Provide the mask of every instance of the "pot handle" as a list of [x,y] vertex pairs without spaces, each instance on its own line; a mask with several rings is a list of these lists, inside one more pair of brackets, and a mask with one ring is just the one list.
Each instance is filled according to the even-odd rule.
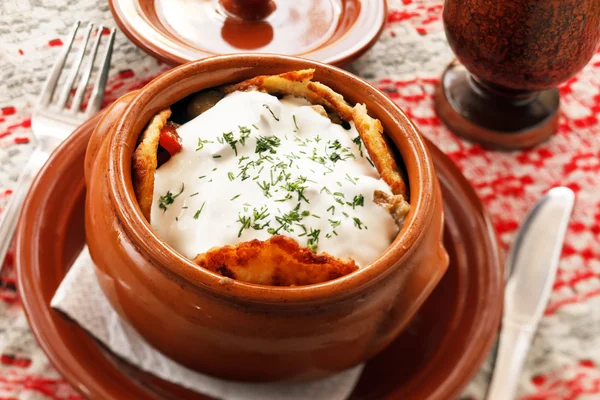
[[104,113],[102,117],[97,124],[90,138],[87,148],[85,158],[85,177],[86,185],[88,185],[89,177],[94,162],[103,143],[109,140],[113,133],[112,129],[115,124],[133,98],[137,95],[138,91],[137,90],[128,93],[116,100]]

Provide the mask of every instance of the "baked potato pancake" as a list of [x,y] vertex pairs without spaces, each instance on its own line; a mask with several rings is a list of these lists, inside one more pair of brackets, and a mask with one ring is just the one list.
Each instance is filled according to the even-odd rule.
[[[343,276],[369,264],[387,248],[397,235],[409,210],[408,188],[384,134],[380,121],[369,116],[364,104],[351,105],[329,87],[313,80],[315,70],[308,69],[269,76],[260,76],[235,84],[196,93],[186,105],[187,119],[180,127],[168,118],[178,113],[177,104],[159,112],[150,122],[142,134],[133,156],[133,186],[141,211],[156,232],[165,242],[200,266],[224,277],[262,285],[287,286],[315,284]],[[169,161],[161,162],[160,155],[165,153]]]

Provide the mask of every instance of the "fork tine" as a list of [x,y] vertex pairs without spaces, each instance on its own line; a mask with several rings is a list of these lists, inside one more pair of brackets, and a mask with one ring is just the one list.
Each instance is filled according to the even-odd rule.
[[76,113],[79,111],[88,82],[93,69],[94,63],[100,42],[104,26],[101,25],[97,31],[96,37],[93,44],[92,49],[88,58],[87,65],[85,71],[81,75],[80,81],[75,94],[72,101],[71,108],[71,113]]
[[60,109],[64,108],[66,104],[73,85],[82,62],[85,54],[86,49],[90,34],[93,28],[93,24],[89,24],[84,35],[84,39],[81,47],[77,55],[74,63],[71,68],[69,75],[64,85],[61,93],[58,100],[57,104],[57,108]]
[[106,45],[102,61],[102,65],[98,71],[98,75],[85,112],[85,116],[88,117],[100,110],[103,99],[110,66],[113,46],[116,32],[116,28],[113,28],[110,33],[108,41]]
[[45,107],[49,105],[57,85],[58,80],[64,66],[66,60],[75,38],[76,33],[80,25],[80,21],[77,21],[67,37],[68,43],[64,44],[61,52],[53,67],[52,71],[45,83],[40,95],[39,104],[40,106]]

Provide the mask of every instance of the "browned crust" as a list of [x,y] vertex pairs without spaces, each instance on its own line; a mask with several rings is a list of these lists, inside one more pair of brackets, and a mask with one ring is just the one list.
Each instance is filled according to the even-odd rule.
[[157,168],[157,154],[161,129],[166,123],[171,114],[171,110],[168,108],[161,111],[154,116],[141,136],[140,142],[133,155],[133,185],[135,194],[142,212],[148,221],[150,221],[151,207],[153,198],[154,186],[154,175]]
[[356,104],[353,110],[353,120],[370,157],[383,180],[389,185],[393,194],[398,195],[402,195],[406,200],[407,196],[407,188],[403,178],[399,172],[396,162],[391,150],[387,144],[383,135],[383,127],[378,119],[374,119],[368,116],[366,108],[363,104]]
[[276,286],[295,286],[313,284],[332,280],[348,274],[358,269],[354,261],[349,259],[343,260],[332,256],[326,253],[315,254],[306,248],[301,247],[294,239],[280,235],[276,235],[265,241],[253,240],[231,246],[227,245],[215,248],[196,256],[194,262],[200,266],[228,278],[258,284]]
[[392,216],[396,222],[397,226],[402,226],[405,218],[409,211],[409,205],[401,194],[395,195],[390,195],[384,192],[379,190],[375,190],[373,200],[375,203],[385,208]]

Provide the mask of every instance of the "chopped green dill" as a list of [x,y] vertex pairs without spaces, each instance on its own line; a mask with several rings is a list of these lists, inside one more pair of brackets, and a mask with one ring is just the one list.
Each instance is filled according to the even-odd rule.
[[193,219],[198,219],[204,207],[206,202],[203,202],[203,203],[199,209],[198,209],[194,215]]
[[303,224],[295,224],[298,226],[302,228],[303,229],[303,233],[297,236],[301,237],[305,236],[309,233],[308,232],[305,225]]
[[317,229],[310,228],[310,232],[306,235],[309,237],[308,242],[307,241],[308,246],[313,253],[317,253],[316,252],[318,245],[320,231],[321,230]]
[[367,160],[371,165],[371,166],[375,167],[375,166],[372,160],[367,156],[366,158]]
[[272,197],[270,192],[271,184],[265,181],[263,181],[262,184],[259,182],[257,182],[257,184],[261,189],[263,191],[263,195],[268,198],[271,197]]
[[241,176],[241,180],[243,181],[249,178],[250,177],[247,172],[248,168],[252,165],[253,167],[255,162],[251,161],[242,167],[240,173],[236,176]]
[[346,173],[345,179],[352,183],[352,184],[356,185],[356,184],[355,180],[351,177],[350,177],[348,173]]
[[342,160],[346,160],[350,158],[355,158],[355,156],[352,152],[349,147],[346,147],[341,150],[341,158]]
[[283,170],[287,168],[288,168],[288,167],[287,163],[286,163],[282,161],[281,161],[273,167],[275,168],[273,169],[277,169],[278,168]]
[[264,219],[270,215],[270,214],[267,213],[268,208],[265,206],[263,206],[260,211],[258,211],[255,209],[254,208],[253,215],[255,220],[260,220]]
[[336,206],[332,205],[326,210],[329,211],[331,210],[332,215],[336,214],[335,213],[335,207]]
[[[355,217],[353,217],[354,224],[357,228],[362,230],[364,224],[359,218]],[[365,227],[366,229],[366,226]]]
[[190,207],[186,206],[183,206],[182,209],[187,209]]
[[294,132],[298,132],[299,130],[296,119],[296,117],[297,116],[293,115],[293,120],[295,128]]
[[322,188],[320,192],[321,194],[324,190],[327,194],[331,194],[330,190],[325,186],[323,187]]
[[257,160],[255,164],[257,165],[261,165],[266,161],[267,161],[272,164],[274,159],[273,158],[273,157],[269,155],[265,155],[261,153],[259,155],[259,159]]
[[304,190],[308,187],[304,184],[307,179],[305,176],[300,176],[293,182],[288,182],[282,187],[286,190],[290,192],[296,192],[298,195],[298,201],[303,200],[310,204],[310,201],[304,196]]
[[349,216],[346,212],[342,212],[342,213],[347,219]]
[[232,172],[228,172],[228,177],[230,181],[233,181],[235,178],[234,174]]
[[252,124],[252,127],[257,130],[259,130],[259,128],[254,124]]
[[315,148],[313,148],[313,153],[311,157],[309,158],[313,161],[323,165],[327,162],[326,161],[324,157],[320,156],[317,155],[317,149]]
[[223,139],[224,141],[228,143],[233,150],[236,156],[237,156],[237,145],[235,144],[239,141],[234,139],[233,132],[222,133]]
[[354,196],[353,200],[354,201],[345,203],[350,206],[352,206],[353,210],[356,206],[364,206],[364,196],[361,194]]
[[238,165],[239,165],[244,161],[250,158],[247,156],[242,156],[238,161]]
[[279,118],[275,116],[275,115],[271,109],[267,104],[263,104],[263,108],[264,107],[269,110],[269,111],[274,119],[277,121],[279,121]]
[[307,145],[307,143],[301,138],[296,136],[293,140],[294,142],[299,143],[299,146],[306,147]]
[[279,202],[283,202],[287,200],[292,199],[292,195],[289,193],[287,193],[285,197],[274,201]]
[[312,217],[319,219],[322,218],[320,216],[315,214],[311,214]]
[[252,131],[248,128],[244,126],[238,126],[239,132],[240,132],[240,136],[239,141],[242,146],[245,146],[246,137],[247,138],[250,136],[251,132]]
[[262,206],[260,210],[257,210],[255,207],[253,210],[253,215],[254,223],[251,227],[256,230],[261,230],[268,226],[270,224],[270,220],[265,223],[261,225],[261,224],[257,222],[265,219],[271,214],[267,213],[268,209],[266,206]]
[[217,170],[217,167],[214,167],[212,171],[213,171],[213,172]]
[[257,139],[255,153],[261,154],[259,153],[269,152],[273,154],[276,153],[275,147],[279,147],[280,143],[280,139],[275,136],[268,136],[264,137],[260,135]]
[[336,220],[328,219],[328,220],[330,223],[332,227],[332,228],[336,229],[335,228],[341,225],[341,221],[340,220]]
[[345,197],[344,193],[340,192],[334,192],[333,195],[335,196],[339,196],[343,198],[345,198]]
[[319,143],[321,139],[319,135],[317,135],[314,140],[316,143]]
[[362,157],[363,157],[362,145],[362,141],[360,137],[360,135],[358,135],[358,136],[353,139],[352,139],[354,143],[358,146],[361,158]]
[[277,229],[273,228],[269,228],[268,232],[273,235],[277,234],[282,228],[285,231],[290,232],[294,230],[290,227],[293,223],[298,222],[303,218],[298,211],[300,207],[300,202],[294,209],[289,212],[279,216],[276,216],[275,219],[280,225]]
[[160,196],[159,201],[159,208],[163,210],[163,212],[166,212],[167,208],[168,205],[172,204],[177,197],[183,193],[184,189],[184,184],[182,181],[182,186],[180,192],[174,196],[169,190],[164,196]]
[[202,150],[203,149],[205,144],[210,143],[214,143],[213,141],[205,140],[201,139],[203,138],[198,138],[198,145],[196,151]]
[[190,195],[189,197],[193,197],[199,194],[199,192],[197,192],[195,193]]
[[224,139],[222,137],[218,137],[217,140],[220,144],[224,144]]
[[242,194],[238,194],[236,195],[229,200],[232,201],[240,197],[241,195]]
[[342,146],[340,142],[337,139],[327,147],[331,149],[337,150],[341,149]]
[[213,155],[213,157],[214,159],[223,157],[220,155]]
[[238,214],[238,218],[237,222],[240,222],[241,224],[241,228],[240,228],[238,233],[238,237],[241,237],[241,235],[244,229],[246,229],[250,228],[251,224],[251,218],[246,216],[242,216]]
[[334,152],[329,156],[329,160],[333,162],[334,163],[342,159],[339,153],[335,152]]

